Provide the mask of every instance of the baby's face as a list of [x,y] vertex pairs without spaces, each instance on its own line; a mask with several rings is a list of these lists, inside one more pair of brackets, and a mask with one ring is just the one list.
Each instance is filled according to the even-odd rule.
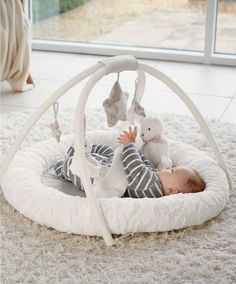
[[183,186],[191,175],[195,173],[194,172],[191,168],[180,166],[182,167],[175,167],[168,169],[164,169],[159,172],[157,172],[158,177],[159,176],[161,183],[163,187],[164,195],[176,194],[177,193],[184,193],[183,190]]

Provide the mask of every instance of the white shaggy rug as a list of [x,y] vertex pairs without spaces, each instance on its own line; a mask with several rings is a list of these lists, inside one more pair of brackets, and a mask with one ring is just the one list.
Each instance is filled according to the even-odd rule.
[[[164,233],[143,233],[118,236],[118,244],[107,248],[100,237],[90,237],[61,233],[49,228],[37,224],[24,217],[8,204],[1,192],[1,283],[122,283],[236,283],[236,196],[234,188],[227,206],[223,212],[217,217],[200,226]],[[176,115],[162,114],[169,137],[191,144],[211,154],[210,150],[197,124],[193,118]],[[208,123],[213,132],[218,138],[218,142],[224,155],[235,185],[236,181],[236,125],[210,120]],[[1,145],[2,161],[18,133],[32,113],[27,111],[20,113],[10,113],[2,115]],[[29,134],[22,147],[26,147],[37,141],[47,139],[50,135],[49,125],[54,115],[50,112],[42,117],[36,127]],[[106,128],[104,113],[99,110],[95,110],[87,116],[87,126],[89,130]],[[73,126],[71,122],[72,114],[71,109],[58,114],[63,134],[71,133]]]

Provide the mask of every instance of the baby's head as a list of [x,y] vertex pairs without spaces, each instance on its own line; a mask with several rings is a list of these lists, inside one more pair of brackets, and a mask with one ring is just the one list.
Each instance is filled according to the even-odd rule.
[[163,187],[163,191],[164,195],[167,195],[181,193],[190,193],[199,192],[203,191],[206,185],[204,181],[198,173],[194,170],[188,167],[178,166],[180,167],[175,167],[168,169],[161,170],[160,172],[157,172],[157,174]]

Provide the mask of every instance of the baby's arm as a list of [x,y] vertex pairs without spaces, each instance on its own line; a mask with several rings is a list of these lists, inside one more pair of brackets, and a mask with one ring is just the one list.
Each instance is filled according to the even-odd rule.
[[[134,159],[135,161],[135,166],[142,165],[143,165],[144,169],[146,169],[145,165],[146,166],[151,167],[150,163],[149,162],[144,155],[141,154],[135,146],[135,142],[137,135],[137,127],[136,127],[132,130],[131,126],[130,128],[129,126],[129,131],[123,131],[123,135],[122,133],[118,138],[119,143],[123,144],[125,146],[123,150],[123,158],[127,159],[127,158],[131,157],[133,161]],[[130,152],[132,149],[132,155],[131,152]],[[131,145],[128,144],[132,144],[132,148]],[[125,164],[125,159],[124,162]]]
[[123,147],[122,158],[124,167],[129,184],[127,189],[130,197],[138,198],[147,197],[159,197],[163,195],[160,189],[158,177],[148,165],[146,165],[145,161],[134,144],[137,133],[137,127],[133,131],[131,127],[130,127],[128,132],[124,131],[122,135],[118,138],[119,142],[125,145],[124,149]]
[[161,197],[163,194],[160,188],[160,184],[159,179],[154,171],[150,167],[145,164],[140,155],[137,149],[134,144],[129,144],[124,147],[123,151],[122,156],[123,163],[126,175],[128,179],[128,186],[127,190],[130,197],[137,198],[149,197],[150,198]]
[[[118,142],[124,145],[133,144],[135,144],[135,142],[137,135],[137,127],[135,127],[133,131],[131,127],[129,127],[129,131],[123,131],[123,135],[122,133],[118,138]],[[139,156],[145,165],[149,167],[149,168],[153,170],[153,168],[150,162],[144,155],[139,152],[138,151]]]

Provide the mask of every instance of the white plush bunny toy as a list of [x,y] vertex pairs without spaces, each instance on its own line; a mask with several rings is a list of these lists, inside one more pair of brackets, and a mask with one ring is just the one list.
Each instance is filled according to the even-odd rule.
[[150,117],[148,118],[143,118],[140,120],[141,126],[141,131],[140,136],[143,142],[141,149],[146,157],[154,167],[159,169],[167,168],[172,166],[172,162],[169,156],[169,140],[164,134],[163,128],[163,124],[160,118],[156,117]]

